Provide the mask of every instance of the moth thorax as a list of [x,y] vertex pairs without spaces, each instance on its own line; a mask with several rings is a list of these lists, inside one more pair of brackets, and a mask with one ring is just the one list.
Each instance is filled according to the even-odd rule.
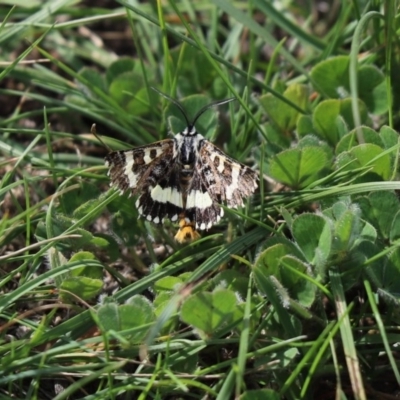
[[197,141],[195,137],[187,137],[183,136],[181,142],[179,146],[179,161],[183,168],[187,169],[191,169],[196,161],[197,151]]

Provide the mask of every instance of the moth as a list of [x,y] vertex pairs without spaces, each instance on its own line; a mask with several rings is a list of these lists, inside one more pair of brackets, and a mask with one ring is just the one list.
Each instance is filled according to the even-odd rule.
[[160,92],[158,93],[170,100],[181,112],[186,122],[186,128],[172,138],[124,151],[113,151],[104,158],[109,169],[110,185],[120,190],[121,194],[127,192],[131,195],[138,195],[136,206],[140,216],[155,224],[163,224],[166,219],[179,224],[179,229],[174,239],[181,243],[188,242],[200,238],[198,230],[208,230],[222,218],[224,211],[220,205],[224,203],[231,208],[243,207],[243,199],[248,197],[256,190],[258,177],[255,171],[230,157],[209,141],[196,130],[195,124],[203,113],[212,107],[230,102],[233,98],[212,103],[199,110],[191,122],[182,105],[177,101]]

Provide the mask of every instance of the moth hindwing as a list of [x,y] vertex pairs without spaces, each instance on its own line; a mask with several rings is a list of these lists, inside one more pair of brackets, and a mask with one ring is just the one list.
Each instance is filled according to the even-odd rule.
[[[255,171],[228,156],[197,132],[194,124],[201,114],[210,107],[221,103],[214,103],[201,109],[191,123],[184,114],[188,126],[173,138],[125,151],[110,152],[105,159],[112,185],[123,193],[128,192],[132,195],[138,195],[136,206],[140,216],[156,224],[161,224],[167,219],[179,223],[179,230],[175,237],[181,243],[199,238],[198,230],[208,230],[222,218],[224,212],[220,205],[224,203],[232,209],[243,205],[243,199],[250,196],[257,187],[257,175]],[[182,106],[173,100],[180,110],[184,112]]]

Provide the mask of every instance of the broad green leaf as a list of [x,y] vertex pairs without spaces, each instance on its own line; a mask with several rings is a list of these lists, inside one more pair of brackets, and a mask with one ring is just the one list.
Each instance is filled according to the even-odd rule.
[[[341,200],[334,203],[331,208],[332,212],[332,217],[336,220],[338,220],[341,216],[347,212],[352,203],[351,202],[351,197],[347,197],[343,200]],[[328,210],[324,210],[325,215]]]
[[266,276],[270,276],[273,275],[280,280],[280,269],[279,267],[281,258],[288,254],[299,254],[298,250],[294,251],[294,245],[291,243],[277,243],[270,246],[259,255],[255,262],[255,268],[262,268]]
[[159,307],[157,306],[161,305],[166,302],[170,301],[172,296],[174,296],[175,293],[171,291],[161,291],[160,293],[155,296],[153,303],[154,307]]
[[148,95],[153,96],[155,103],[158,96],[153,90],[149,91],[145,88],[142,74],[139,72],[128,71],[120,74],[114,78],[109,87],[109,94],[117,103],[127,111],[133,113],[137,116],[142,115],[150,111]]
[[[145,87],[142,87],[136,91],[135,96],[130,98],[124,106],[127,112],[133,115],[143,115],[149,113],[151,109],[151,104],[156,104],[159,100],[159,96],[156,92]],[[149,95],[151,100],[149,102]]]
[[[298,117],[301,115],[298,111],[291,107],[286,103],[271,94],[267,94],[260,97],[259,101],[261,105],[266,111],[269,117],[282,133],[291,133],[296,127]],[[303,109],[307,108],[308,98],[308,90],[305,85],[297,84],[292,84],[287,88],[283,94],[286,98]]]
[[393,225],[395,217],[399,211],[399,201],[395,193],[387,191],[376,191],[378,192],[373,192],[368,196],[359,199],[358,202],[361,208],[363,218],[370,222],[373,226],[379,230],[380,236],[385,239],[389,239],[393,228],[393,234],[396,235],[398,227]]
[[331,147],[324,141],[315,135],[310,134],[301,138],[298,142],[297,147],[300,149],[310,147],[324,147],[324,149],[331,157],[333,154]]
[[144,312],[150,314],[151,318],[146,318],[150,321],[151,319],[152,321],[154,316],[152,310],[153,312],[153,307],[149,299],[142,295],[135,295],[128,299],[124,305],[128,305],[134,309],[136,309],[140,311],[140,312]]
[[[92,68],[84,67],[79,71],[79,75],[80,75],[92,85],[106,93],[107,91],[106,83],[104,77],[101,73],[96,70]],[[90,91],[91,91],[91,87],[87,87],[86,89]]]
[[86,230],[81,228],[78,228],[74,230],[74,234],[80,235],[80,238],[69,239],[65,241],[65,243],[69,243],[71,247],[75,250],[77,250],[83,248],[87,245],[92,242],[93,238],[93,237],[92,233]]
[[115,303],[108,303],[99,307],[98,312],[99,323],[103,331],[107,331],[111,330],[119,332],[125,330],[139,328],[143,327],[143,329],[139,329],[128,336],[129,341],[135,343],[141,342],[145,337],[149,329],[147,325],[155,321],[154,309],[150,302],[142,295],[135,295],[128,300],[125,304],[117,306]]
[[160,279],[161,280],[156,281],[153,287],[156,293],[160,293],[164,291],[176,291],[182,286],[183,282],[181,278],[172,276],[168,276]]
[[120,331],[120,317],[118,309],[119,305],[114,302],[108,302],[105,304],[100,306],[97,313],[99,320],[100,326],[103,331],[113,330]]
[[397,132],[388,126],[382,126],[379,132],[379,134],[384,144],[384,148],[387,149],[399,144],[399,136]]
[[346,252],[350,251],[355,241],[359,236],[362,227],[360,217],[360,210],[357,206],[353,205],[343,214],[342,214],[335,224],[333,238],[333,251],[336,253],[342,252]]
[[289,148],[293,138],[292,134],[284,134],[279,130],[277,126],[269,122],[265,124],[264,130],[268,141],[268,150],[270,154],[276,154],[285,149]]
[[391,159],[389,154],[384,154],[384,150],[380,147],[374,144],[367,143],[353,147],[347,152],[342,152],[336,159],[337,168],[341,168],[345,171],[350,171],[355,169],[364,167],[369,170],[368,174],[358,178],[357,182],[369,181],[378,179],[389,180],[392,172],[391,165]]
[[[314,300],[314,295],[317,287],[293,270],[297,270],[303,274],[308,275],[309,266],[303,261],[303,257],[298,248],[291,242],[284,240],[277,242],[277,240],[271,240],[271,245],[259,255],[255,263],[254,270],[257,284],[261,285],[260,290],[265,293],[263,287],[266,286],[262,283],[266,277],[274,277],[267,286],[266,290],[270,290],[270,284],[274,285],[283,303],[290,302],[289,298],[299,300],[300,304],[307,307],[311,305]],[[261,279],[261,273],[265,278]],[[291,302],[291,306],[296,305]]]
[[336,145],[336,144],[340,139],[340,135],[338,127],[338,120],[343,117],[340,116],[341,104],[340,100],[331,99],[329,100],[325,100],[318,104],[314,111],[313,116],[313,124],[315,132],[322,138],[332,145]]
[[217,331],[221,329],[227,323],[231,321],[235,310],[237,301],[235,295],[232,291],[225,289],[221,289],[213,292],[214,293],[204,292],[199,292],[189,297],[183,304],[181,310],[181,319],[186,323],[191,325],[196,328],[202,337],[212,337],[216,335]]
[[337,56],[323,61],[317,64],[312,70],[310,75],[312,79],[317,85],[317,87],[322,89],[322,94],[326,95],[332,98],[346,97],[349,93],[348,89],[349,87],[349,56]]
[[[308,291],[311,289],[312,294],[314,288],[309,287],[304,290],[304,286],[311,285],[303,276],[298,282],[298,287],[292,287],[292,290],[286,287],[286,282],[282,283],[276,276],[266,276],[264,267],[259,266],[254,267],[254,273],[255,281],[259,290],[267,296],[275,308],[279,308],[279,316],[286,328],[286,329],[294,332],[295,328],[287,317],[287,309],[305,319],[309,319],[313,316],[311,314],[304,305],[300,303],[296,297],[300,294],[300,298],[304,294],[305,304],[310,305],[310,297]],[[289,279],[290,283],[299,275],[294,271],[289,271],[289,268],[285,280]],[[284,256],[280,261],[288,266],[291,265]],[[292,257],[291,262],[300,261]]]
[[292,233],[293,237],[303,253],[308,262],[320,266],[324,265],[328,260],[331,250],[332,235],[330,226],[328,222],[324,217],[313,214],[305,213],[294,219],[292,227]]
[[298,301],[303,307],[309,307],[314,303],[317,286],[294,271],[298,271],[305,275],[310,275],[310,269],[308,265],[302,261],[290,255],[286,255],[280,259],[281,283],[287,289],[291,298]]
[[96,209],[100,203],[104,200],[103,196],[99,196],[99,197],[95,199],[91,199],[85,202],[75,209],[73,213],[73,217],[77,220],[89,215],[90,213],[91,218],[85,223],[88,224],[96,219],[100,214],[104,212],[104,210],[102,209]]
[[[104,247],[104,248],[109,246],[111,242],[107,239],[103,237],[97,236],[93,236],[91,240],[91,245],[92,245],[96,247]],[[110,250],[110,253],[112,253],[112,250]]]
[[[124,304],[119,307],[121,326],[121,330],[131,329],[137,327],[139,328],[155,321],[156,317],[155,318],[154,308],[150,302],[145,296],[140,295],[136,295],[132,297]],[[150,327],[143,327],[143,329],[130,335],[129,340],[134,343],[141,342],[145,338]]]
[[[260,265],[265,267],[268,271],[268,275],[273,274],[278,271],[278,264],[276,259],[286,254],[291,254],[298,258],[303,259],[304,257],[298,247],[290,240],[284,237],[278,236],[270,238],[265,242],[263,248],[265,249],[260,253],[255,262],[256,267],[260,262]],[[281,251],[283,255],[279,255]],[[269,254],[268,251],[273,251]]]
[[229,289],[239,294],[244,298],[246,295],[248,284],[248,276],[235,270],[229,269],[219,272],[212,280],[212,284],[215,289],[219,287]]
[[[337,118],[336,119],[336,123],[335,128],[339,138],[341,138],[346,135],[351,127],[351,125],[350,124],[350,128],[345,116],[342,112],[342,107],[341,109],[341,116]],[[343,103],[345,100],[341,102]]]
[[379,69],[372,65],[364,65],[359,68],[358,73],[359,96],[364,102],[370,112],[376,115],[380,115],[388,111],[388,99],[386,87],[385,76]]
[[111,97],[115,100],[123,107],[128,103],[143,86],[143,77],[138,73],[132,71],[128,71],[116,76],[110,84],[109,89],[109,93]]
[[377,239],[377,231],[373,225],[368,222],[364,221],[363,220],[364,225],[361,232],[359,238],[355,241],[357,242],[358,240],[362,241],[366,241],[375,242]]
[[74,254],[69,261],[69,263],[80,261],[82,262],[82,268],[77,268],[71,271],[69,275],[77,277],[83,276],[94,279],[103,279],[103,273],[102,269],[94,266],[85,266],[85,261],[90,260],[96,260],[94,254],[87,251],[81,251]]
[[282,152],[273,157],[270,161],[270,168],[269,172],[272,177],[278,181],[294,188],[302,188],[306,187],[318,179],[326,171],[324,171],[330,164],[327,154],[323,149],[315,146],[298,149],[290,149]]
[[[316,133],[327,141],[334,147],[347,132],[346,126],[351,128],[354,127],[353,114],[351,100],[350,98],[346,99],[340,100],[333,99],[322,101],[315,109],[313,115],[313,122]],[[362,124],[367,120],[367,111],[363,103],[359,101],[359,105]]]
[[[274,315],[269,322],[272,331],[280,332],[283,337],[292,337],[300,333],[301,329],[301,325],[298,320],[298,319],[288,314],[287,309],[290,305],[292,301],[289,297],[286,289],[280,284],[279,279],[272,275],[263,261],[263,254],[258,257],[258,258],[253,269],[254,277],[256,285],[260,292],[265,295],[274,307]],[[276,261],[279,262],[280,259]]]
[[371,173],[374,173],[378,175],[384,180],[389,180],[392,171],[391,168],[391,160],[389,154],[382,154],[384,150],[380,147],[373,144],[363,144],[352,148],[349,153],[354,156],[357,160],[360,166],[372,166]]
[[85,181],[84,184],[80,184],[79,190],[68,191],[64,193],[61,199],[62,205],[62,214],[73,215],[76,213],[78,219],[85,215],[84,212],[80,212],[79,210],[81,206],[86,207],[90,207],[90,202],[88,206],[85,204],[93,200],[96,201],[96,200],[100,201],[104,200],[104,194],[101,192],[98,184],[93,184],[90,182]]
[[94,279],[83,276],[67,278],[63,280],[60,286],[60,297],[63,301],[68,302],[77,302],[81,299],[86,301],[92,299],[100,293],[102,289],[103,285],[103,279]]
[[[349,128],[351,129],[355,128],[354,120],[353,115],[353,107],[351,98],[346,98],[342,100],[341,101],[341,106],[340,113]],[[360,115],[361,121],[362,124],[366,124],[368,121],[368,111],[365,104],[362,100],[358,99],[358,107],[360,111]]]
[[225,83],[221,77],[220,76],[216,76],[211,79],[213,79],[211,84],[210,91],[211,97],[217,99],[221,99],[226,97],[229,96],[229,91]]
[[318,136],[314,135],[307,135],[303,137],[298,141],[297,148],[300,149],[310,147],[317,147],[324,151],[329,161],[328,166],[329,170],[333,162],[334,156],[334,154],[332,148],[329,144],[319,138]]
[[[332,98],[342,98],[349,97],[350,93],[349,76],[349,56],[337,56],[321,62],[314,67],[311,72],[311,76],[317,88],[322,90],[322,94],[326,95]],[[387,93],[385,84],[384,75],[379,69],[372,65],[361,65],[357,71],[358,83],[358,90],[359,98],[364,102],[371,113],[379,115],[387,111]]]
[[109,85],[115,78],[116,78],[120,75],[128,72],[132,72],[134,71],[137,64],[133,58],[127,57],[122,57],[115,61],[109,65],[106,71],[106,78]]
[[[360,144],[358,138],[356,130],[353,130],[342,138],[337,145],[335,151],[337,155],[345,151],[349,151],[351,148],[356,146]],[[361,129],[364,143],[369,143],[374,144],[378,146],[383,147],[383,142],[378,133],[369,127],[363,126]]]
[[314,128],[312,118],[310,115],[300,115],[297,121],[296,131],[300,138],[305,136],[307,135],[314,134],[315,129]]

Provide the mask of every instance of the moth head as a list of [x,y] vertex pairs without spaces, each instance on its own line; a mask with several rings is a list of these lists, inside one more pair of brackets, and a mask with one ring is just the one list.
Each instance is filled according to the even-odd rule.
[[180,133],[184,136],[193,136],[197,134],[197,129],[196,131],[195,125],[197,121],[201,116],[204,113],[211,108],[220,105],[236,100],[236,98],[230,98],[213,102],[201,108],[196,114],[192,121],[189,120],[188,115],[186,111],[182,105],[176,100],[162,92],[152,87],[152,89],[162,96],[169,100],[171,102],[179,109],[183,116],[185,120],[186,124],[186,128]]
[[187,127],[180,133],[184,136],[193,136],[197,134],[197,131],[194,125],[187,125]]

